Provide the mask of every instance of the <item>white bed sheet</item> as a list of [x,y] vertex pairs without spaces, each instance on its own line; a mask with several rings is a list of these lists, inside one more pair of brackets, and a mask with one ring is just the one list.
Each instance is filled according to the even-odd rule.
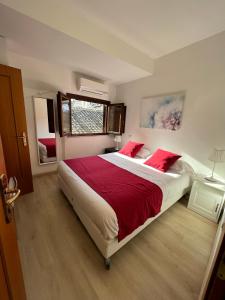
[[[112,207],[99,195],[75,173],[74,173],[72,169],[62,161],[59,163],[58,172],[59,176],[72,192],[74,198],[70,199],[72,206],[74,201],[76,201],[76,205],[85,212],[86,216],[89,217],[98,228],[101,233],[106,240],[110,240],[116,237],[119,229],[116,215]],[[162,189],[163,195],[163,202],[167,201],[167,199],[174,198],[177,196],[177,200],[179,200],[181,194],[181,190],[186,190],[191,184],[191,176],[187,173],[179,174],[174,172],[164,173],[143,164],[146,159],[136,158],[130,158],[118,153],[108,153],[110,154],[98,155],[102,158],[116,165],[156,184]]]

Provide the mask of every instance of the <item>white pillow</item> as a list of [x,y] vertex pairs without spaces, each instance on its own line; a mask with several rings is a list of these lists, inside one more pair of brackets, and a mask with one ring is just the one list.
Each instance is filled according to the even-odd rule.
[[191,173],[189,174],[194,174],[194,171],[192,167],[186,162],[180,159],[179,159],[170,167],[169,171],[172,171],[177,173],[182,174],[186,172]]
[[138,152],[136,156],[140,158],[146,159],[151,153],[149,149],[142,147],[140,151]]

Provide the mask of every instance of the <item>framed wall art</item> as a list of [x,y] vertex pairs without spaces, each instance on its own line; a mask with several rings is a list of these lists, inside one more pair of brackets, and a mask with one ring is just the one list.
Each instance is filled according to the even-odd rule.
[[185,92],[178,92],[165,95],[161,95],[146,97],[141,100],[140,123],[140,127],[145,128],[165,129],[170,130],[178,130],[181,126],[182,117],[185,97]]

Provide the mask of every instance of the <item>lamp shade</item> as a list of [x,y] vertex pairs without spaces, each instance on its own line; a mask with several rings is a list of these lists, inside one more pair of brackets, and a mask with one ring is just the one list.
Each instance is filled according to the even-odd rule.
[[114,137],[114,141],[120,143],[121,141],[121,135],[117,135]]
[[225,149],[218,149],[214,148],[214,149],[210,155],[209,158],[210,161],[217,162],[217,163],[220,162],[225,162]]

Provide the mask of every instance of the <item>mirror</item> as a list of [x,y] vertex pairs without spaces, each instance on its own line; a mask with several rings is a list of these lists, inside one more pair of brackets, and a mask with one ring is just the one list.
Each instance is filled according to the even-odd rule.
[[56,141],[55,126],[55,116],[54,101],[53,99],[39,98],[34,98],[34,110],[35,114],[36,132],[37,139],[38,159],[40,164],[46,164],[53,163],[57,161]]

